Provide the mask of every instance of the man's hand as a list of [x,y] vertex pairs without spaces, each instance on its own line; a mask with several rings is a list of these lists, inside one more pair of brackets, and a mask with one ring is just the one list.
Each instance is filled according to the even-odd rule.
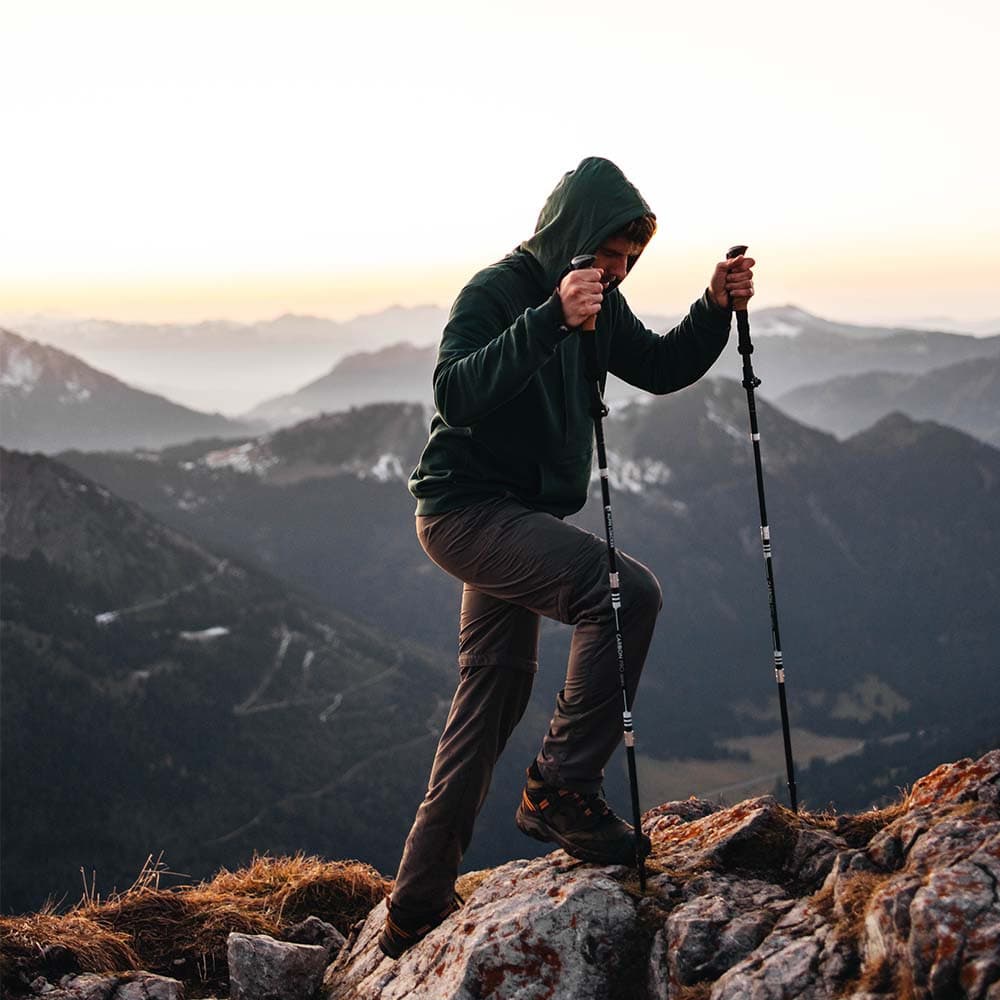
[[583,327],[590,318],[596,316],[600,310],[603,297],[602,282],[603,270],[598,267],[569,271],[561,281],[558,290],[566,326],[575,329]]
[[755,265],[755,260],[741,255],[732,259],[719,262],[716,266],[708,287],[708,294],[715,303],[723,308],[735,308],[741,299],[743,303],[754,295],[752,269]]

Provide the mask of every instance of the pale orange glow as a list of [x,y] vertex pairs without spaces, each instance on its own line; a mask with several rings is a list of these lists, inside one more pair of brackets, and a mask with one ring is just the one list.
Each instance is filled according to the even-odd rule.
[[343,319],[396,304],[448,304],[465,279],[528,236],[546,193],[585,155],[604,155],[618,162],[658,213],[661,233],[625,289],[637,311],[664,313],[682,311],[703,286],[714,260],[734,241],[748,242],[759,260],[758,305],[788,302],[842,319],[899,319],[928,312],[966,317],[996,316],[1000,214],[995,177],[1000,148],[993,97],[994,40],[1000,33],[1000,6],[991,0],[917,6],[910,0],[843,0],[836,10],[785,0],[698,5],[639,0],[616,12],[596,0],[577,0],[570,18],[560,7],[512,0],[501,10],[450,0],[377,0],[348,10],[316,0],[148,0],[94,0],[84,13],[73,0],[32,0],[6,17],[0,92],[18,95],[2,109],[7,153],[0,164],[0,314],[55,311],[130,320],[260,319],[291,311]]
[[345,320],[394,305],[409,306],[449,303],[468,275],[460,268],[416,272],[409,270],[397,273],[375,272],[333,275],[234,274],[211,277],[200,275],[178,276],[167,279],[115,281],[113,277],[78,280],[23,282],[16,288],[0,288],[0,314],[56,313],[132,322],[191,322],[221,318],[250,322],[290,313]]
[[[448,305],[475,269],[491,262],[485,254],[481,260],[415,268],[305,274],[257,273],[173,276],[156,280],[115,280],[114,276],[21,282],[15,287],[0,287],[0,315],[45,312],[139,322],[193,322],[212,317],[252,322],[291,312],[343,320],[391,306]],[[963,321],[1000,313],[995,289],[1000,289],[1000,269],[994,260],[973,248],[915,238],[865,244],[858,251],[851,244],[823,245],[756,242],[749,252],[758,260],[756,308],[792,303],[832,319],[894,323],[927,315],[946,314]],[[642,314],[682,313],[705,286],[715,260],[723,258],[719,246],[671,244],[668,234],[659,234],[622,289],[634,310]]]

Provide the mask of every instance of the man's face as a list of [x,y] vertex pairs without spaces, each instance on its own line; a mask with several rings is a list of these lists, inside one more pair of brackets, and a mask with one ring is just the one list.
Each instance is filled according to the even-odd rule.
[[594,267],[603,269],[602,283],[605,293],[620,283],[628,273],[628,269],[642,250],[644,246],[632,242],[624,237],[617,236],[606,239],[597,249]]

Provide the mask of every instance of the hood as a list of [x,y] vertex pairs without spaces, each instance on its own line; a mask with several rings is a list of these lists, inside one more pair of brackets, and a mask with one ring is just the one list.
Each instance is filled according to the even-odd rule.
[[605,239],[636,218],[652,213],[647,203],[615,164],[604,158],[590,157],[583,160],[576,169],[566,173],[548,198],[538,218],[534,235],[518,248],[530,253],[543,268],[546,288],[554,288],[573,256],[594,252]]

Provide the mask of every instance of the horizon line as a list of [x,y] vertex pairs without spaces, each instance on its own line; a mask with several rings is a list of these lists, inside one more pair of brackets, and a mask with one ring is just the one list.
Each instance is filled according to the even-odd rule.
[[[218,314],[206,315],[199,319],[124,319],[59,310],[0,310],[0,323],[15,324],[19,321],[53,321],[63,323],[103,323],[124,326],[173,327],[192,327],[222,324],[245,327],[273,324],[283,320],[314,320],[342,326],[393,311],[414,312],[431,309],[447,312],[450,306],[429,302],[406,305],[397,301],[380,308],[358,312],[343,320],[316,312],[299,312],[287,310],[264,317],[246,320]],[[1000,317],[988,315],[962,319],[944,314],[926,314],[891,320],[842,320],[819,314],[793,302],[763,303],[751,308],[750,313],[781,309],[796,310],[821,321],[846,326],[875,326],[928,331],[926,324],[952,324],[931,328],[939,332],[984,336],[1000,332]],[[668,317],[683,315],[683,310],[660,309],[632,309],[640,319],[644,315]],[[969,327],[977,327],[976,332],[969,331]]]

